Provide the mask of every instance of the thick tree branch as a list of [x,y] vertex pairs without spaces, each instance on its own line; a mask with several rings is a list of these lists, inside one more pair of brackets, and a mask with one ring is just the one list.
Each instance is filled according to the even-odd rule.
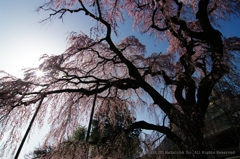
[[157,7],[153,12],[152,19],[152,23],[151,27],[157,30],[158,31],[165,31],[169,29],[171,27],[167,26],[164,28],[159,28],[155,23],[155,16],[158,9]]
[[225,64],[224,66],[222,58],[223,54],[223,43],[221,37],[221,33],[217,30],[214,29],[211,24],[209,19],[208,14],[207,8],[209,3],[209,0],[200,0],[199,3],[199,9],[196,15],[196,18],[199,19],[200,24],[206,36],[206,40],[209,44],[211,50],[212,56],[212,62],[213,60],[212,68],[211,72],[201,80],[198,91],[197,96],[198,99],[197,106],[201,108],[203,115],[206,111],[209,103],[208,99],[214,86],[218,81],[227,71],[228,70],[224,70]]
[[153,130],[157,131],[166,135],[166,137],[173,141],[173,142],[179,146],[179,147],[184,149],[184,147],[185,147],[183,143],[184,143],[184,141],[171,131],[168,127],[156,125],[148,123],[144,121],[140,121],[133,123],[129,128],[124,131],[127,133],[128,133],[134,130],[135,129],[140,129]]
[[206,38],[205,34],[202,32],[197,32],[193,31],[187,27],[187,25],[185,21],[184,20],[180,20],[178,17],[174,16],[175,17],[171,17],[170,20],[171,22],[177,25],[179,25],[182,30],[186,32],[186,34],[193,38],[195,38],[201,40],[205,40]]
[[[138,70],[133,64],[132,62],[127,59],[117,47],[116,47],[111,38],[111,25],[105,20],[104,20],[102,16],[97,17],[97,16],[88,11],[88,10],[84,5],[81,0],[79,0],[79,2],[82,8],[78,9],[80,11],[84,11],[86,15],[90,16],[91,17],[97,21],[101,22],[106,28],[106,37],[103,39],[101,40],[106,40],[109,45],[111,50],[116,54],[123,63],[127,66],[129,73],[130,76],[136,79],[136,82],[138,86],[143,88],[146,92],[147,91],[154,101],[155,104],[159,105],[166,114],[170,115],[171,110],[175,108],[164,98],[150,85],[145,81],[141,75]],[[66,89],[64,90],[58,90],[49,92],[50,94],[55,93],[61,93],[61,91],[65,92],[69,92],[71,91],[75,92],[79,92],[83,93],[87,95],[91,95],[95,93],[100,93],[95,91],[90,91],[90,92],[85,89]],[[108,84],[101,88],[101,89],[105,90],[111,86]],[[99,11],[98,11],[99,13],[101,12]]]
[[154,101],[155,104],[159,105],[166,114],[170,115],[172,109],[174,109],[174,107],[163,97],[150,85],[144,80],[138,70],[133,64],[133,63],[124,57],[124,56],[120,50],[116,47],[111,38],[111,26],[107,21],[102,18],[98,18],[94,15],[89,12],[84,6],[81,1],[79,1],[83,8],[85,12],[91,16],[91,17],[100,22],[107,27],[107,31],[105,40],[107,41],[109,45],[111,50],[116,54],[123,63],[125,63],[129,71],[129,75],[137,80],[138,85],[144,89],[150,95]]
[[145,70],[143,74],[143,78],[144,77],[147,75],[155,76],[160,75],[162,76],[164,80],[166,85],[177,85],[178,81],[171,79],[172,78],[168,76],[164,70],[159,71],[155,71],[155,72],[151,70],[151,68],[150,68],[146,70]]

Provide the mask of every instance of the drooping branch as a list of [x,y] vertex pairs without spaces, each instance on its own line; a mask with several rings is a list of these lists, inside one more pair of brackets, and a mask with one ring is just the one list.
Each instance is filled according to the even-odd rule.
[[144,89],[150,95],[154,101],[155,104],[159,105],[166,114],[170,115],[172,109],[174,109],[174,107],[163,97],[150,85],[144,80],[136,67],[132,62],[128,60],[116,46],[113,42],[111,38],[111,25],[105,20],[103,18],[97,17],[89,12],[84,6],[80,0],[80,2],[83,8],[86,13],[90,14],[91,17],[105,25],[107,30],[106,37],[105,39],[109,45],[111,50],[112,50],[127,67],[129,71],[129,75],[137,80],[138,85]]
[[[105,38],[101,39],[102,41],[105,40],[109,45],[110,50],[111,50],[118,56],[119,60],[127,66],[130,77],[132,77],[136,79],[137,87],[142,87],[145,91],[149,93],[149,94],[152,98],[153,99],[155,104],[159,105],[159,106],[166,114],[170,115],[171,110],[175,108],[165,99],[165,98],[160,95],[158,91],[157,91],[149,84],[145,81],[139,72],[137,67],[123,55],[123,54],[114,43],[111,38],[112,27],[110,23],[104,19],[104,17],[99,15],[95,15],[88,10],[85,6],[82,1],[79,0],[79,1],[81,8],[77,9],[80,11],[83,11],[88,16],[103,24],[106,28],[106,34]],[[98,13],[100,14],[101,12],[100,7],[98,2],[97,5]],[[86,89],[81,89],[80,91],[85,93],[88,94],[90,93],[85,90]],[[53,92],[52,91],[48,93],[57,93],[62,92],[58,90]],[[75,90],[72,91],[76,92],[79,92],[79,89]],[[72,90],[63,90],[66,92],[70,91]],[[110,86],[111,85],[103,87],[104,88],[106,88]]]
[[[75,1],[68,4],[61,0],[50,0],[49,4],[44,5],[43,10],[53,11],[49,18],[58,15],[60,19],[67,13],[83,12],[97,22],[96,30],[92,29],[93,34],[102,36],[94,40],[81,33],[77,36],[73,35],[69,40],[71,47],[61,56],[51,56],[39,68],[47,74],[41,79],[33,76],[35,70],[27,72],[24,82],[10,81],[1,86],[0,95],[0,107],[4,116],[9,115],[11,111],[17,114],[22,105],[28,105],[40,102],[42,93],[50,100],[42,105],[47,109],[53,109],[51,118],[53,126],[49,134],[56,133],[61,139],[78,124],[80,114],[89,108],[89,101],[93,100],[92,95],[99,94],[98,112],[108,113],[110,107],[116,113],[121,106],[112,104],[119,100],[125,103],[130,107],[136,104],[129,97],[129,93],[135,92],[141,103],[148,104],[140,93],[145,92],[152,98],[152,102],[158,106],[165,114],[163,121],[167,118],[185,135],[184,141],[179,135],[169,128],[140,121],[133,124],[125,132],[129,132],[138,128],[157,131],[165,135],[183,149],[187,147],[192,150],[197,150],[199,144],[202,151],[203,137],[204,116],[209,103],[208,99],[214,86],[226,71],[222,62],[223,47],[220,33],[211,26],[209,17],[210,11],[213,16],[220,6],[212,9],[208,6],[209,0],[188,1],[170,0],[157,0],[146,2],[129,0],[126,5],[123,1],[102,1],[98,0],[90,1]],[[139,26],[140,30],[146,30],[161,39],[167,39],[170,43],[169,51],[163,56],[154,52],[150,57],[146,57],[144,45],[139,42],[137,38],[130,36],[116,44],[111,37],[112,31],[115,32],[118,21],[124,21],[125,12],[134,17],[134,26]],[[231,51],[239,50],[239,43],[234,43],[240,39],[229,39],[224,48]],[[167,96],[161,95],[161,87],[169,89]],[[190,14],[196,11],[195,4],[199,2],[199,8],[195,18]],[[174,95],[173,100],[169,99],[170,95]],[[22,106],[27,109],[32,107]],[[111,98],[111,102],[105,102]]]
[[144,121],[140,121],[133,123],[129,128],[124,131],[127,133],[128,133],[134,130],[135,129],[141,128],[139,129],[153,130],[157,131],[166,135],[166,137],[173,141],[175,143],[181,148],[184,149],[185,145],[184,147],[184,141],[171,131],[172,130],[168,128],[168,127],[156,125],[148,123]]

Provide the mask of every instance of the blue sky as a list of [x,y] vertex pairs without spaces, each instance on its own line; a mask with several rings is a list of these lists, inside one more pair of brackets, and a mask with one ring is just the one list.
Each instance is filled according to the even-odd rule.
[[[80,30],[88,34],[91,26],[95,25],[95,22],[92,22],[90,18],[83,16],[83,14],[67,14],[64,18],[63,22],[57,18],[51,21],[47,21],[46,23],[38,23],[42,20],[48,17],[48,13],[42,11],[38,13],[36,11],[37,7],[43,3],[43,0],[15,0],[3,1],[0,2],[0,66],[0,70],[4,70],[16,76],[20,75],[20,70],[27,67],[35,67],[39,64],[38,59],[41,54],[62,54],[67,47],[67,33],[72,31],[79,32]],[[143,44],[147,45],[147,50],[149,54],[155,51],[157,52],[166,51],[166,43],[159,43],[155,46],[155,42],[154,37],[150,37],[147,35],[143,35],[132,31],[131,23],[131,19],[127,19],[127,24],[121,29],[119,38],[113,41],[117,41],[126,36],[131,35],[138,37]],[[240,18],[236,18],[231,22],[223,22],[222,30],[220,29],[224,36],[240,36],[239,25],[240,27]],[[22,153],[21,158],[24,157]]]
[[[88,17],[84,16],[84,14],[67,14],[62,21],[57,18],[50,21],[46,21],[45,23],[38,23],[42,20],[48,17],[48,13],[43,11],[39,12],[36,12],[37,7],[45,1],[37,0],[32,1],[30,0],[24,0],[18,1],[11,0],[13,1],[0,1],[0,18],[1,22],[0,29],[0,70],[4,70],[14,75],[19,75],[19,71],[23,68],[37,66],[40,55],[45,54],[59,54],[63,52],[67,47],[67,33],[72,31],[79,32],[80,30],[88,34],[91,26],[96,24]],[[150,38],[146,35],[141,35],[136,32],[132,32],[132,29],[130,24],[124,26],[124,29],[121,30],[119,38],[114,41],[118,41],[123,37],[130,35],[134,35],[143,39],[148,39],[147,41],[139,40],[144,43],[146,42],[150,47],[147,48],[149,52],[158,51],[160,46],[154,46],[155,44],[154,37]],[[164,52],[166,50],[165,45],[162,46]]]
[[5,70],[15,75],[21,68],[36,66],[38,59],[41,54],[58,54],[63,52],[66,48],[66,33],[69,31],[77,31],[81,30],[86,31],[89,26],[86,24],[77,26],[76,21],[79,16],[68,15],[70,17],[66,17],[64,22],[57,19],[55,20],[49,21],[46,23],[38,23],[49,16],[44,12],[37,13],[35,10],[39,4],[43,4],[40,0],[36,1],[26,0],[19,1],[0,1],[0,18],[1,22],[0,29],[0,70]]
[[[50,21],[46,21],[45,23],[38,23],[42,20],[48,17],[48,13],[43,11],[40,12],[36,12],[37,7],[45,1],[39,0],[26,0],[16,1],[12,0],[10,1],[0,1],[0,18],[1,22],[0,29],[0,70],[4,70],[14,75],[20,75],[19,71],[24,68],[37,66],[39,64],[38,60],[41,54],[61,54],[67,47],[67,33],[72,31],[79,32],[80,30],[88,34],[91,26],[96,25],[92,20],[82,14],[67,14],[62,21],[57,18]],[[120,35],[115,41],[117,41],[129,35],[134,35],[139,38],[141,42],[147,46],[147,50],[149,54],[155,51],[155,52],[166,51],[166,43],[159,43],[156,45],[154,38],[147,35],[141,35],[136,31],[132,32],[131,19],[127,19],[127,25],[121,26]],[[222,30],[220,29],[224,36],[240,36],[239,25],[240,27],[240,20],[235,18],[232,22],[223,22]]]

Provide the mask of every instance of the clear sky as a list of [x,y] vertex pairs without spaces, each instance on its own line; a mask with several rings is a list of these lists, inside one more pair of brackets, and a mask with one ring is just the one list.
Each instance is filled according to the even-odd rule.
[[[19,71],[24,68],[36,66],[39,64],[38,60],[41,54],[61,54],[67,47],[67,33],[73,31],[77,32],[81,30],[87,34],[89,34],[89,28],[96,24],[82,14],[67,14],[62,21],[57,18],[50,21],[46,21],[45,23],[38,23],[42,20],[48,17],[48,13],[43,11],[39,12],[36,12],[37,7],[42,4],[44,0],[26,0],[16,1],[12,0],[10,1],[1,1],[0,4],[0,70],[4,70],[14,75],[19,75]],[[150,38],[146,35],[141,35],[136,32],[133,32],[130,24],[130,19],[127,19],[128,25],[125,25],[121,30],[119,38],[114,41],[120,40],[123,37],[130,35],[134,35],[140,38],[141,42],[147,45],[147,50],[149,54],[154,51],[158,52],[162,51],[166,51],[166,43],[159,43],[155,47],[155,42],[153,37]],[[240,27],[240,20],[239,19],[233,19],[233,22],[224,22],[221,31],[224,36],[240,36],[239,25]]]
[[41,54],[59,54],[63,52],[66,48],[66,40],[68,31],[78,31],[80,30],[87,31],[89,26],[87,23],[83,23],[84,25],[77,23],[79,16],[70,15],[64,19],[64,23],[60,20],[56,19],[45,23],[38,23],[49,16],[44,12],[36,12],[37,7],[45,1],[38,0],[23,0],[19,1],[15,0],[16,1],[0,1],[0,18],[1,22],[0,29],[0,70],[5,70],[10,73],[15,75],[23,68],[37,66],[38,60]]
[[[47,21],[46,23],[38,23],[42,20],[48,17],[48,13],[42,11],[38,13],[36,12],[36,8],[46,1],[42,0],[1,0],[0,3],[0,70],[4,70],[16,76],[20,75],[19,71],[24,68],[29,67],[35,67],[39,64],[38,59],[41,54],[62,54],[67,47],[67,32],[75,31],[77,32],[81,30],[87,34],[89,34],[89,30],[95,23],[81,14],[67,14],[62,21],[57,18],[51,21]],[[166,51],[166,43],[159,43],[155,47],[155,42],[153,37],[150,38],[146,35],[141,35],[136,32],[132,32],[131,23],[131,19],[127,19],[128,24],[121,29],[120,36],[116,41],[128,35],[134,35],[140,38],[140,41],[146,45],[148,53]],[[240,22],[239,18],[227,23],[225,21],[221,30],[224,36],[240,36],[240,29],[239,31]],[[24,157],[22,153],[21,158]]]
[[[9,1],[0,1],[0,18],[1,22],[0,29],[0,70],[4,70],[14,75],[19,75],[19,71],[23,68],[37,66],[40,55],[45,54],[58,54],[63,53],[67,46],[67,33],[72,31],[79,32],[80,30],[88,34],[91,26],[95,25],[95,22],[91,21],[90,17],[87,17],[82,14],[67,14],[62,21],[57,18],[50,21],[46,21],[45,23],[38,23],[42,20],[48,17],[48,13],[43,11],[39,12],[36,12],[37,7],[42,4],[45,0],[23,0],[19,1],[15,0]],[[149,40],[148,36],[142,36],[136,32],[132,32],[131,25],[125,25],[121,32],[119,39],[128,35],[134,35],[138,37],[143,37],[148,38],[147,42],[152,47],[148,47],[148,50],[154,51],[158,51],[154,45],[155,44],[154,37]],[[141,40],[142,43],[147,41]],[[165,49],[161,50],[165,52]]]

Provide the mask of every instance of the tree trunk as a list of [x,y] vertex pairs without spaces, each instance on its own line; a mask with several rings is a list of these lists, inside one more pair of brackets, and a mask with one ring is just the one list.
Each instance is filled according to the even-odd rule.
[[187,116],[186,121],[181,120],[179,124],[181,130],[175,130],[176,132],[179,131],[179,135],[182,132],[181,138],[184,140],[185,146],[186,155],[184,157],[186,156],[186,158],[203,159],[208,159],[208,156],[201,152],[207,151],[207,147],[205,142],[203,130],[204,126],[204,115],[199,114],[201,113],[195,113],[198,111],[194,111],[193,115],[190,115],[192,116],[188,118]]
[[[203,124],[201,123],[195,123],[195,125],[191,125],[191,129],[190,131],[191,135],[188,139],[191,144],[189,144],[189,149],[191,149],[191,151],[192,151],[194,155],[194,159],[208,159],[208,156],[204,153],[202,152],[207,151],[204,137],[203,136]],[[191,146],[193,147],[190,147]]]

